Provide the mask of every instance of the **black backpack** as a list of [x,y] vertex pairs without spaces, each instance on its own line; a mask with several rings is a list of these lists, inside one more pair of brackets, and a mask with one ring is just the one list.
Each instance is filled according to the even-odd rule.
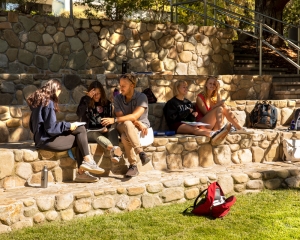
[[272,129],[276,127],[277,119],[277,111],[276,107],[272,105],[273,104],[269,101],[258,101],[255,105],[254,109],[251,111],[250,115],[250,119],[251,127],[255,128],[264,129]]
[[148,102],[149,104],[154,103],[158,102],[157,101],[157,98],[156,97],[152,91],[151,88],[147,88],[142,92],[147,96]]

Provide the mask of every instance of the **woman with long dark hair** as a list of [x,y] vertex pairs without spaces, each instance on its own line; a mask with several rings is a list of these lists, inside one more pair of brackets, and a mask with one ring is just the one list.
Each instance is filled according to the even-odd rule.
[[104,169],[98,167],[90,154],[89,149],[85,127],[77,124],[63,121],[57,123],[56,114],[58,110],[58,97],[61,92],[61,85],[59,81],[55,79],[52,79],[39,89],[34,92],[27,98],[27,102],[32,112],[30,119],[30,129],[34,136],[33,136],[36,148],[53,151],[63,151],[71,149],[72,147],[76,147],[76,158],[78,165],[78,172],[75,181],[78,182],[95,182],[99,180],[99,178],[91,175],[89,172],[96,174],[100,174],[104,172]]
[[106,126],[102,125],[102,118],[108,117],[111,118],[113,110],[112,103],[107,99],[105,91],[102,84],[98,81],[93,81],[89,86],[85,96],[81,98],[79,105],[77,109],[77,114],[81,121],[86,122],[86,126],[88,139],[89,142],[96,142],[105,149],[110,150],[111,161],[117,163],[122,153],[119,144],[118,133],[114,126],[115,124],[110,125]]

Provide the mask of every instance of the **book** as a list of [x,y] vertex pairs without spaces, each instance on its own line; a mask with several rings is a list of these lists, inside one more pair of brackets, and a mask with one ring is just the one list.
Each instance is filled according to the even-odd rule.
[[194,122],[182,121],[182,123],[193,126],[206,126],[211,125],[206,123],[200,122]]
[[77,127],[81,126],[86,124],[86,122],[74,122],[72,123],[76,124]]
[[87,132],[95,131],[102,132],[107,132],[107,128],[105,127],[101,128],[93,129],[87,129]]

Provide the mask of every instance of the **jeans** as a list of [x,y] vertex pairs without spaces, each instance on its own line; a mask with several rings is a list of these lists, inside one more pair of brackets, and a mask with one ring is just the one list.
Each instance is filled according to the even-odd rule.
[[102,132],[96,131],[89,131],[87,132],[88,142],[94,143],[98,143],[99,145],[105,149],[107,149],[107,146],[111,145],[116,146],[120,145],[119,144],[118,134],[117,130],[113,124],[108,130],[108,132],[100,133]]
[[83,161],[83,157],[88,155],[90,154],[89,149],[86,130],[84,126],[79,126],[76,130],[72,131],[68,131],[64,132],[60,135],[53,138],[49,140],[39,147],[39,149],[54,151],[63,151],[71,149],[72,147],[76,147],[76,160],[79,168]]

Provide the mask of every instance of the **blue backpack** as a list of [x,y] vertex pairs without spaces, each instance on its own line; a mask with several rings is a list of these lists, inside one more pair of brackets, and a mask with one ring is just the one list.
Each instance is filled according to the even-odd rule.
[[258,101],[255,105],[254,109],[251,111],[250,116],[250,120],[251,126],[252,128],[267,129],[273,129],[276,127],[277,121],[277,111],[276,107],[272,105],[273,104],[269,101]]

